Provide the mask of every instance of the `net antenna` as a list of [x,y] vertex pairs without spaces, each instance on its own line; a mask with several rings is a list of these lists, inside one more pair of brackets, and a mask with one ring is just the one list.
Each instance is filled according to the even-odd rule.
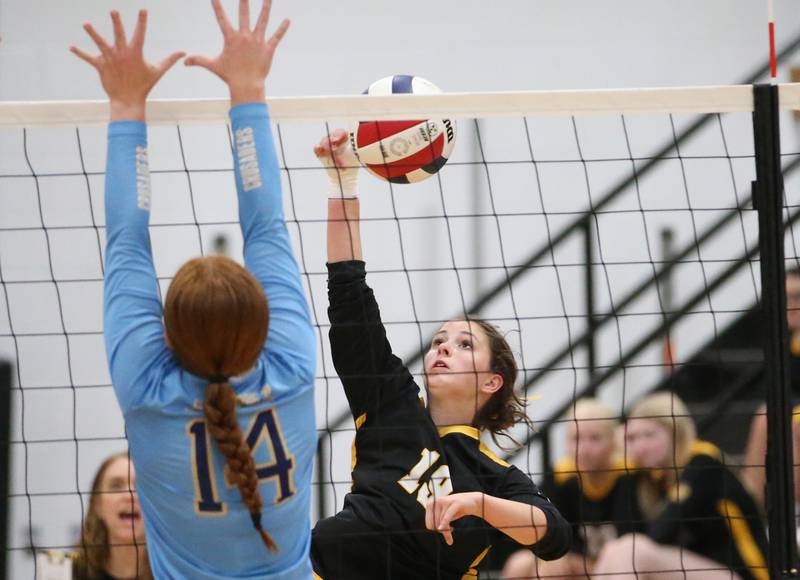
[[770,83],[773,85],[777,85],[777,62],[775,44],[774,10],[774,0],[767,0],[769,37],[769,51],[770,73]]

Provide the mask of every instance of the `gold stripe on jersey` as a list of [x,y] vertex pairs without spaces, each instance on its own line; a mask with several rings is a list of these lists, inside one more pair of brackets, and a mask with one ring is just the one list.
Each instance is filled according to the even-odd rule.
[[[581,493],[588,499],[592,501],[600,501],[606,498],[614,487],[618,479],[626,470],[626,466],[624,460],[620,459],[615,459],[609,471],[605,473],[606,476],[601,483],[594,483],[587,477],[580,477],[580,483]],[[554,477],[556,484],[561,485],[573,478],[577,478],[580,475],[574,460],[570,458],[564,458],[555,466],[554,473]],[[627,465],[627,470],[631,467]]]
[[469,570],[462,576],[462,580],[475,580],[478,576],[477,566],[478,566],[488,553],[492,546],[490,545],[482,551],[470,565]]
[[[357,462],[357,451],[356,447],[355,436],[354,437],[351,446],[351,474],[355,469]],[[355,424],[356,430],[357,432],[366,420],[368,414],[364,413],[355,419]]]
[[473,439],[478,440],[480,436],[479,430],[477,428],[465,425],[452,425],[454,426],[442,427],[438,429],[439,436],[442,437],[454,433],[458,433],[463,434]]
[[494,462],[504,467],[511,467],[511,464],[500,458],[491,451],[484,443],[480,441],[480,431],[474,427],[463,425],[456,425],[438,429],[439,436],[442,437],[455,433],[463,434],[475,440],[479,441],[479,450]]
[[690,446],[690,457],[693,457],[697,455],[707,455],[719,461],[723,461],[722,453],[718,447],[707,441],[697,440]]
[[737,549],[743,561],[753,576],[758,580],[770,580],[764,555],[755,540],[740,508],[732,500],[721,499],[717,505],[718,512],[725,518]]
[[792,337],[790,341],[790,351],[792,355],[796,356],[800,356],[800,338],[796,337]]
[[313,576],[313,580],[324,580],[322,577],[315,572],[312,571]]

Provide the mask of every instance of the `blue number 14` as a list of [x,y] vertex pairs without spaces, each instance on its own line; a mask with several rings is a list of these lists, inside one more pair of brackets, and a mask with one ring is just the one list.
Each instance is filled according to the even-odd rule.
[[[278,417],[274,409],[268,409],[255,415],[247,431],[246,442],[252,454],[258,450],[263,441],[266,445],[270,462],[256,465],[256,471],[260,482],[275,480],[277,488],[274,503],[281,503],[293,496],[295,492],[293,473],[295,465],[294,457],[287,449]],[[195,508],[197,513],[203,515],[224,515],[227,511],[227,506],[219,499],[211,451],[211,441],[204,419],[195,419],[187,427],[187,434],[192,442],[192,459],[195,493]]]

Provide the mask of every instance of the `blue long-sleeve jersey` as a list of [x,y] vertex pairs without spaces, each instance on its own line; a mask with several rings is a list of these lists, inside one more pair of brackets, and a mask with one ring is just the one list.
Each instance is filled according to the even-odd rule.
[[262,522],[280,548],[280,553],[268,553],[236,488],[225,481],[223,469],[225,462],[205,424],[202,406],[208,381],[184,371],[165,343],[162,314],[148,231],[151,198],[145,123],[132,121],[114,122],[109,125],[105,199],[107,234],[104,309],[106,346],[112,381],[126,421],[130,450],[137,472],[137,492],[144,516],[149,557],[156,578],[205,580],[227,578],[309,579],[312,575],[309,559],[310,527],[310,487],[316,439],[313,390],[316,348],[309,312],[284,221],[279,172],[266,105],[253,103],[233,107],[230,114],[234,138],[235,173],[246,266],[262,284],[270,305],[269,334],[256,366],[247,375],[230,380],[240,402],[236,415],[254,455],[264,502]]

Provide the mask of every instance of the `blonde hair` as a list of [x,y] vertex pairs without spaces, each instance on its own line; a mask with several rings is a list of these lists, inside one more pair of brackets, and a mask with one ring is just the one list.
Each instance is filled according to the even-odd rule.
[[571,406],[566,415],[565,419],[571,422],[590,421],[594,424],[598,424],[607,428],[610,433],[613,437],[614,431],[619,424],[619,418],[606,403],[596,398],[589,397],[585,397],[578,400]]
[[646,418],[657,422],[666,428],[673,438],[674,455],[677,468],[685,465],[690,458],[692,446],[697,438],[696,428],[687,406],[677,395],[667,390],[649,395],[639,400],[631,409],[628,415],[628,419],[639,418]]

